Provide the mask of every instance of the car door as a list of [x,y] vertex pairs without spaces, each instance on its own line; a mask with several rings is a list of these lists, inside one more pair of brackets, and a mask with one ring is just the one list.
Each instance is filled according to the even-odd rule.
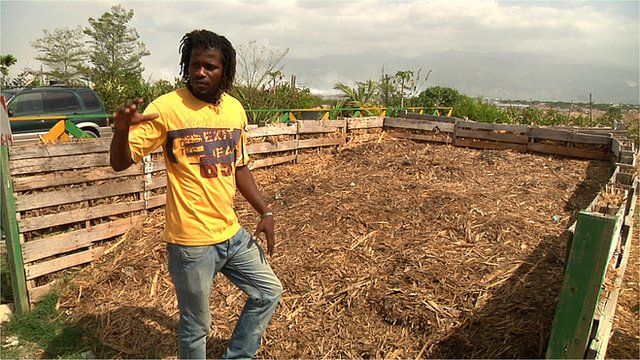
[[43,121],[46,130],[48,130],[52,127],[62,118],[73,115],[77,115],[82,111],[79,98],[73,91],[65,89],[45,89],[44,106],[44,113],[50,116],[57,115],[61,115],[59,119]]
[[[11,99],[8,105],[8,109],[12,117],[33,116],[40,116],[44,111],[44,97],[42,91],[31,91],[27,90],[19,93]],[[21,133],[39,131],[45,127],[44,121],[40,120],[30,120],[26,121],[20,120],[10,121],[12,133]]]

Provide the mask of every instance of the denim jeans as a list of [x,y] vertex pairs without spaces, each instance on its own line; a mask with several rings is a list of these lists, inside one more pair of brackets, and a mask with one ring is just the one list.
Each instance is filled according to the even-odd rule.
[[221,272],[233,283],[248,295],[248,299],[243,309],[225,353],[224,358],[252,358],[260,345],[262,336],[275,310],[283,289],[281,283],[268,264],[265,254],[253,237],[246,229],[242,228],[232,238],[219,244],[203,246],[185,246],[174,244],[167,244],[169,269],[177,294],[180,315],[178,337],[180,358],[189,358],[204,359],[206,355],[206,340],[211,324],[211,315],[209,301],[213,281],[217,273]]

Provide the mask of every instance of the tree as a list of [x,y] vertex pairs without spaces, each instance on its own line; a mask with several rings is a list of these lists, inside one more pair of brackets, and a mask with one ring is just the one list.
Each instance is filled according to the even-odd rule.
[[49,69],[43,73],[52,78],[58,79],[69,85],[75,85],[82,84],[87,82],[87,68],[88,52],[86,49],[82,29],[79,27],[75,29],[63,28],[56,29],[52,32],[43,29],[44,37],[37,39],[32,42],[32,47],[41,53],[35,58],[41,62]]
[[238,72],[236,80],[239,85],[243,86],[246,97],[250,102],[256,96],[258,91],[264,89],[269,81],[273,81],[275,85],[275,78],[279,76],[284,76],[283,70],[284,66],[280,64],[282,60],[288,53],[290,49],[281,50],[271,49],[264,45],[260,45],[254,40],[246,44],[238,46],[237,51]]
[[0,70],[2,78],[1,77],[0,87],[5,88],[8,81],[7,76],[8,78],[8,68],[13,65],[17,62],[17,60],[13,55],[9,54],[5,55],[0,55]]
[[460,102],[463,97],[458,91],[452,88],[446,87],[434,86],[436,87],[431,87],[421,92],[418,96],[419,101],[423,104],[430,107],[446,106],[447,107],[455,107],[459,101]]
[[378,90],[378,84],[374,81],[370,79],[364,82],[356,82],[356,87],[352,88],[347,85],[340,83],[335,84],[334,89],[341,91],[348,99],[348,106],[356,106],[360,107],[373,105],[375,101],[375,96]]
[[135,28],[130,28],[128,24],[134,16],[133,10],[127,10],[120,5],[116,5],[97,19],[89,18],[90,27],[83,30],[89,36],[91,69],[91,79],[96,85],[96,89],[102,98],[108,111],[113,111],[128,99],[135,97],[134,90],[143,81],[142,76],[143,68],[141,58],[150,55],[143,42],[139,41],[139,35]]
[[416,97],[418,89],[422,87],[427,80],[432,70],[428,71],[424,79],[421,79],[421,75],[422,69],[419,69],[417,72],[409,70],[399,71],[395,74],[395,78],[397,79],[396,84],[399,82],[399,91],[401,99],[400,103],[400,107],[404,107],[404,103],[405,95],[409,98]]

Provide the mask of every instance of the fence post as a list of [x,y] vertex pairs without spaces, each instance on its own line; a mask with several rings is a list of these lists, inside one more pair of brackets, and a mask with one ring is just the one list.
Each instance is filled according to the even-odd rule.
[[592,323],[608,264],[615,246],[614,240],[622,222],[622,216],[617,214],[613,216],[582,211],[578,215],[576,229],[573,239],[561,292],[553,323],[546,358],[584,358],[588,347],[588,343],[592,328]]
[[2,204],[2,222],[5,236],[8,261],[15,311],[20,314],[29,311],[29,304],[26,283],[26,277],[20,241],[20,236],[16,214],[9,164],[8,147],[3,144],[0,148],[0,172],[2,180],[1,196]]

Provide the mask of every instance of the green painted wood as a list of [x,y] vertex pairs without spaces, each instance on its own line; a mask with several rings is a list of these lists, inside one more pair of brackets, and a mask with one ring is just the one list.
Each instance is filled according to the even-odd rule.
[[76,126],[73,122],[69,121],[65,121],[65,128],[68,133],[72,135],[76,138],[79,139],[86,138],[90,138],[90,136],[88,135],[82,130]]
[[9,159],[7,147],[3,146],[0,149],[0,171],[2,179],[1,196],[2,204],[1,208],[2,218],[2,222],[5,236],[7,255],[15,309],[16,313],[26,313],[29,309],[29,305],[26,282],[26,276],[22,254],[22,250],[20,242],[20,235],[16,216],[15,205],[13,194],[13,189],[9,167]]
[[590,337],[592,324],[604,280],[608,263],[615,246],[613,240],[620,229],[622,217],[618,214],[614,216],[603,215],[584,211],[579,213],[574,237],[572,243],[561,292],[553,323],[550,339],[547,350],[546,357],[555,359],[560,358],[584,358]]

